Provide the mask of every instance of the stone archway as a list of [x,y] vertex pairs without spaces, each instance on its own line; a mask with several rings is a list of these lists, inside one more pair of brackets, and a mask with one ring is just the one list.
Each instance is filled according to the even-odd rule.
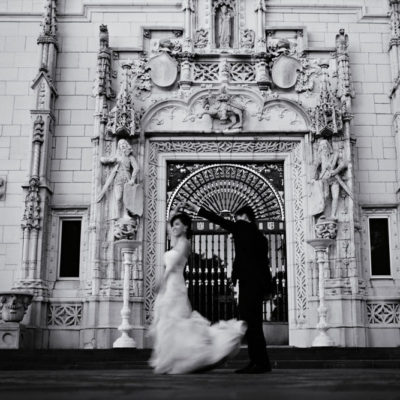
[[287,228],[288,255],[287,259],[289,299],[289,329],[296,329],[306,321],[307,313],[306,270],[306,212],[305,189],[304,144],[302,140],[296,139],[291,140],[235,139],[218,138],[193,140],[193,138],[184,138],[177,140],[168,140],[161,138],[148,141],[146,190],[145,207],[146,212],[144,229],[145,245],[144,263],[145,269],[145,321],[147,325],[151,322],[155,296],[154,289],[157,271],[162,263],[162,254],[164,250],[166,221],[165,214],[165,169],[167,161],[180,159],[185,160],[202,158],[208,160],[242,160],[248,157],[261,160],[283,160],[285,165],[285,174],[286,218],[290,223]]

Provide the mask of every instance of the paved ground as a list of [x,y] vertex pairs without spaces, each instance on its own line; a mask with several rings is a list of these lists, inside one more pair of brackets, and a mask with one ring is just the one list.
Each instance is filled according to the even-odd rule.
[[271,374],[259,375],[241,375],[233,374],[233,370],[223,369],[201,374],[166,376],[155,375],[148,369],[142,370],[99,370],[8,371],[0,371],[0,400],[7,400],[82,400],[117,400],[180,399],[201,400],[205,399],[232,400],[284,399],[295,400],[336,400],[340,399],[365,400],[379,399],[392,400],[400,400],[400,370],[366,369],[360,370],[350,369],[292,370],[274,370]]

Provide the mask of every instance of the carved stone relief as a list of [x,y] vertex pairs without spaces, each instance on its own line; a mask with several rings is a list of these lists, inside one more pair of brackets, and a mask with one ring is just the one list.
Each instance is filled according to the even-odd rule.
[[250,49],[254,48],[255,37],[255,33],[253,30],[249,29],[244,29],[241,33],[240,46],[245,49]]
[[81,325],[82,315],[82,310],[83,308],[81,303],[68,303],[64,304],[49,304],[48,309],[47,321],[47,325],[51,327],[78,327]]
[[[234,100],[233,96],[227,93],[226,88],[222,87],[218,93],[204,98],[202,105],[203,111],[197,116],[201,119],[206,114],[210,116],[213,122],[212,125],[212,130],[227,132],[234,130],[240,131],[243,127],[243,114],[245,107]],[[214,121],[219,121],[219,126],[214,127]]]
[[194,42],[195,47],[199,48],[203,48],[207,47],[209,43],[208,36],[208,31],[203,28],[199,28],[195,33],[195,37]]

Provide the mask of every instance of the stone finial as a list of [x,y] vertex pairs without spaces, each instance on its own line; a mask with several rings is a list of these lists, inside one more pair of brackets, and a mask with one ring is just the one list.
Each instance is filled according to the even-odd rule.
[[121,84],[121,88],[117,97],[117,103],[110,112],[107,127],[107,131],[116,136],[135,136],[135,115],[133,99],[132,76],[133,75],[132,68],[132,63],[123,63],[122,67],[124,78]]
[[256,5],[255,12],[260,11],[258,10],[265,12],[267,11],[267,0],[257,0]]
[[99,33],[100,49],[108,49],[109,47],[109,36],[108,29],[107,25],[102,24],[99,28]]
[[336,48],[337,54],[346,54],[347,56],[348,51],[347,53],[349,42],[348,36],[349,35],[345,34],[345,30],[342,28],[336,36]]
[[400,39],[400,5],[400,0],[389,0],[390,11],[389,12],[390,17],[391,37],[391,46],[393,43],[393,41],[396,41]]
[[109,47],[109,38],[108,29],[106,25],[100,25],[99,30],[99,49],[98,54],[97,75],[95,83],[94,92],[94,96],[100,96],[104,95],[108,100],[114,96],[111,85],[111,55],[112,53]]
[[354,96],[354,90],[352,85],[351,72],[350,67],[348,50],[349,42],[349,38],[344,29],[340,29],[338,34],[336,36],[336,49],[337,69],[338,81],[336,97],[340,100],[342,112],[345,118],[349,117],[351,112],[351,100]]
[[314,125],[313,129],[316,137],[331,137],[340,134],[343,128],[343,123],[341,110],[338,104],[338,102],[331,89],[328,73],[329,64],[329,60],[322,60],[320,64],[321,70],[322,71],[320,87],[320,94],[319,103],[315,108],[312,114],[313,125]]

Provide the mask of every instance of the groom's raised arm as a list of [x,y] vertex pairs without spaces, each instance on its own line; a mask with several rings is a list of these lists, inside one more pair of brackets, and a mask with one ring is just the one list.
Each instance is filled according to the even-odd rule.
[[231,233],[235,232],[236,226],[235,222],[226,219],[218,215],[217,214],[202,207],[201,206],[198,212],[198,215],[220,226]]
[[200,216],[220,226],[224,229],[232,233],[236,230],[236,226],[235,222],[226,219],[220,216],[215,213],[197,205],[196,205],[189,201],[185,202],[185,207],[196,213]]

